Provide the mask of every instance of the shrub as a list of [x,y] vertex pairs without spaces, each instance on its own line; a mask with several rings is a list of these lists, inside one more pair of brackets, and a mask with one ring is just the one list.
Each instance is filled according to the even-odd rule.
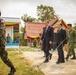
[[34,47],[37,47],[37,41],[38,40],[34,39],[33,44]]

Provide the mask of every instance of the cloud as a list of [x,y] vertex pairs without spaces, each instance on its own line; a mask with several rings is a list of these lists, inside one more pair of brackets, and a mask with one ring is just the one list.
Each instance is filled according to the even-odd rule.
[[52,6],[57,14],[61,17],[60,18],[64,19],[66,22],[72,22],[73,23],[76,19],[75,15],[76,17],[76,0],[0,0],[0,8],[2,11],[2,15],[5,16],[11,16],[15,17],[13,16],[20,17],[24,14],[26,13],[30,16],[34,17],[38,17],[36,15],[36,10],[37,6],[43,4],[43,5]]
[[64,4],[70,5],[71,4],[75,6],[76,4],[76,0],[60,0],[62,4],[63,3],[66,3]]

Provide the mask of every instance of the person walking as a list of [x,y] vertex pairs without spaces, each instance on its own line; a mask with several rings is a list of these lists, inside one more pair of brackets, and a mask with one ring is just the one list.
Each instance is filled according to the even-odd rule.
[[73,55],[73,57],[71,59],[76,59],[74,48],[74,44],[76,43],[76,30],[72,28],[72,24],[67,24],[68,26],[68,31],[69,29],[68,34],[68,42],[69,48],[66,58],[67,61],[69,58],[69,57]]
[[49,52],[50,48],[50,44],[52,44],[53,40],[53,29],[49,24],[49,22],[48,22],[44,25],[47,26],[43,28],[43,32],[41,37],[42,43],[42,50],[43,50],[45,55],[45,59],[44,63],[47,63],[49,60],[49,56],[51,60],[51,54]]
[[[64,57],[63,47],[66,43],[67,45],[66,36],[66,31],[62,28],[62,24],[61,23],[58,25],[57,38],[57,43],[58,49],[57,47],[58,54],[58,58],[56,64],[64,63],[65,62]],[[63,41],[63,42],[62,43],[62,41]]]
[[9,67],[10,67],[10,73],[7,75],[15,75],[13,74],[17,71],[16,70],[13,65],[11,61],[9,60],[7,51],[5,49],[5,40],[6,42],[5,37],[5,26],[4,21],[1,17],[1,11],[0,14],[0,56],[3,62]]

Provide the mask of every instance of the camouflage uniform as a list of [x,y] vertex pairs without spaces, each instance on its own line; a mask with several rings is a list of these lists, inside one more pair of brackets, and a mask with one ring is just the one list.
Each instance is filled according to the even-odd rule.
[[5,49],[5,29],[4,20],[0,18],[0,56],[2,60],[7,66],[11,68],[11,70],[9,74],[7,75],[13,75],[16,70],[15,69],[12,63],[8,58],[8,54]]
[[75,56],[74,46],[76,39],[75,41],[76,37],[76,33],[75,29],[71,29],[68,33],[68,39],[69,47],[68,54],[69,56],[73,55],[74,58]]

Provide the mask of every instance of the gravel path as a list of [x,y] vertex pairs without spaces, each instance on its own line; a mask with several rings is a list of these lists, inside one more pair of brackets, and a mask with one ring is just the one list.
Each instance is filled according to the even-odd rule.
[[[56,50],[53,54],[52,58],[48,63],[44,63],[39,67],[41,71],[42,70],[45,75],[76,75],[76,60],[72,60],[70,59],[64,63],[60,64],[56,64],[57,58],[57,52]],[[32,52],[28,51],[30,52],[27,51],[25,52],[23,52],[23,56],[27,58],[27,59],[31,61],[32,65],[36,66],[43,62],[45,58],[44,56],[43,58],[44,54],[42,51],[36,52]],[[66,56],[66,51],[65,54]],[[36,68],[38,69],[37,66]]]

